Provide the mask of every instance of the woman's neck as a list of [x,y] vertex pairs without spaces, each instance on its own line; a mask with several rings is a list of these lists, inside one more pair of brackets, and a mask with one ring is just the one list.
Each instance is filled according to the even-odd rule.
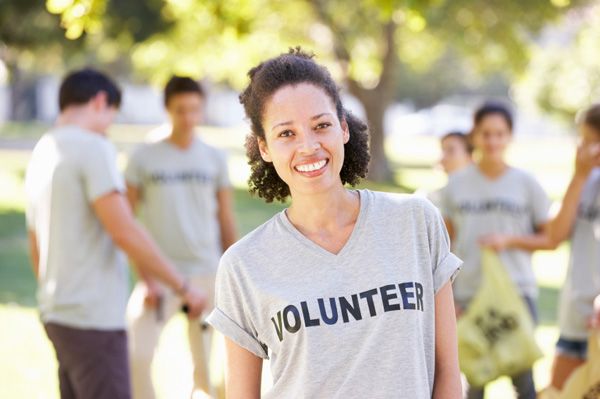
[[482,158],[477,164],[478,167],[482,174],[490,178],[496,178],[500,176],[507,170],[508,166],[504,160],[500,159],[492,159]]
[[291,223],[301,232],[305,235],[309,235],[327,232],[334,233],[340,229],[354,224],[358,216],[360,207],[360,201],[358,193],[344,188],[341,182],[339,187],[320,194],[305,195],[296,193],[292,196],[292,204],[287,211],[287,215]]

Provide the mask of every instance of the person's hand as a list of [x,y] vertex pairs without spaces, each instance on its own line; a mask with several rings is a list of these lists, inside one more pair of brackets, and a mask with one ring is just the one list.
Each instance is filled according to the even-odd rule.
[[582,177],[587,177],[593,168],[600,166],[600,143],[581,143],[577,148],[575,164],[575,175]]
[[600,330],[600,295],[595,298],[594,303],[594,310],[592,316],[590,317],[589,324],[590,328]]
[[161,287],[157,282],[153,280],[148,279],[144,281],[144,290],[145,288],[144,297],[144,306],[151,309],[154,309],[158,307],[162,296],[163,296],[163,291]]
[[208,301],[207,295],[203,291],[197,290],[192,287],[187,287],[185,291],[181,296],[183,303],[186,308],[186,313],[189,319],[195,319],[199,317],[205,309]]
[[497,252],[502,251],[508,248],[510,244],[510,237],[506,235],[498,234],[490,234],[485,236],[484,236],[479,239],[479,244],[483,247],[489,248]]

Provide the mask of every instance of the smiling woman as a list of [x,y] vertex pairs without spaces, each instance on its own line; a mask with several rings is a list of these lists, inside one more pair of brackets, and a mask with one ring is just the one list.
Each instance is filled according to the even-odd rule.
[[217,275],[215,309],[207,320],[227,337],[227,398],[259,398],[262,360],[270,358],[274,384],[264,397],[271,398],[460,398],[460,388],[451,282],[462,262],[449,252],[449,240],[440,215],[430,202],[411,196],[347,189],[344,184],[353,185],[366,174],[369,157],[367,126],[344,109],[336,86],[327,70],[313,61],[311,57],[298,49],[264,62],[249,72],[250,84],[240,97],[252,124],[252,134],[247,137],[246,145],[252,171],[250,189],[269,202],[291,197],[291,205],[231,247],[222,257]]
[[[250,70],[249,75],[253,83],[239,96],[252,125],[252,134],[247,137],[246,149],[252,171],[249,183],[252,192],[257,194],[268,202],[275,200],[284,201],[290,194],[290,189],[283,176],[278,175],[274,163],[263,158],[270,137],[278,142],[290,142],[311,139],[302,135],[298,128],[302,118],[307,118],[311,128],[316,133],[329,133],[333,130],[343,128],[348,137],[343,140],[343,164],[338,173],[343,184],[356,185],[360,178],[366,177],[370,158],[368,148],[368,128],[362,121],[343,108],[338,90],[326,69],[314,63],[309,55],[299,51],[276,59],[279,68],[274,68],[275,59],[267,69],[264,63]],[[294,97],[295,104],[289,104],[293,112],[290,119],[281,119],[287,114],[285,98]],[[301,165],[319,163],[306,158],[298,165],[300,171],[311,172],[311,167]],[[263,122],[263,118],[267,105],[273,120]],[[284,66],[291,61],[298,66],[292,75],[289,66]],[[268,123],[272,123],[271,130],[264,130]],[[327,165],[331,160],[319,160]],[[315,98],[320,99],[321,103],[315,104]]]

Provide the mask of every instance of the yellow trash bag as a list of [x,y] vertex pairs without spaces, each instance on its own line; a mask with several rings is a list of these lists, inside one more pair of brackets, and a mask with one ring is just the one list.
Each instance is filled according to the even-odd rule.
[[471,386],[481,387],[501,376],[513,376],[529,369],[542,354],[534,338],[534,323],[525,303],[496,253],[485,248],[482,252],[482,279],[480,287],[463,316],[459,320],[457,326],[460,367]]
[[586,362],[575,370],[566,382],[559,396],[560,399],[600,399],[600,332],[591,333],[588,343],[588,358]]

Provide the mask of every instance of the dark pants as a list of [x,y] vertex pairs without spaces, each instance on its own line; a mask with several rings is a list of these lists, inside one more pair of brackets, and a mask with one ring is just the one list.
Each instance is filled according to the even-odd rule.
[[55,349],[59,365],[58,373],[61,399],[131,399],[131,394],[127,352],[127,338],[124,330],[114,330],[110,331],[74,328],[47,322],[44,326],[47,334]]
[[[532,369],[511,377],[512,383],[517,394],[517,399],[536,399],[536,392]],[[535,323],[537,324],[538,318],[537,306],[532,298],[528,297],[523,297],[530,313]],[[467,394],[467,399],[483,399],[485,392],[484,388],[479,388],[469,387]]]

